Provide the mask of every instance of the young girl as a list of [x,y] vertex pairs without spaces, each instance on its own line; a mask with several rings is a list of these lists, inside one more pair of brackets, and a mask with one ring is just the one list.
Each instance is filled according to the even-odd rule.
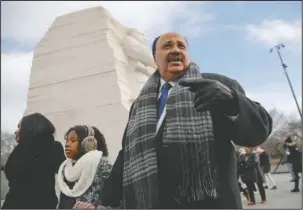
[[77,206],[77,203],[87,203],[96,208],[100,205],[101,201],[99,197],[99,192],[103,185],[104,181],[109,175],[112,167],[107,158],[108,156],[108,149],[104,138],[100,131],[96,127],[86,126],[74,126],[68,130],[65,145],[65,153],[68,159],[62,163],[59,169],[58,176],[58,181],[61,192],[60,199],[59,209],[70,209]]

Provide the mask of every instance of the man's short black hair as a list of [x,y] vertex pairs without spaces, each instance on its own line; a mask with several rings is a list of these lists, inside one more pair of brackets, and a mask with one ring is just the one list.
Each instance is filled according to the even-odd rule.
[[[156,47],[157,42],[161,36],[159,36],[155,38],[152,44],[152,54],[155,59]],[[184,37],[185,40],[188,45],[188,42],[186,38]]]
[[161,36],[159,36],[155,38],[152,44],[152,53],[153,57],[155,57],[156,49],[156,44],[159,39]]

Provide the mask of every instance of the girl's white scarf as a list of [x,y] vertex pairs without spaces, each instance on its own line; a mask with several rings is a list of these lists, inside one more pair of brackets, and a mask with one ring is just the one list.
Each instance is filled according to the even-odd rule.
[[[86,192],[86,191],[91,185],[94,179],[97,169],[102,157],[102,152],[95,150],[89,152],[84,155],[73,165],[73,159],[66,159],[61,165],[58,172],[58,181],[60,189],[62,193],[69,197],[78,197]],[[69,182],[76,182],[73,188],[71,190],[64,180],[64,176]]]

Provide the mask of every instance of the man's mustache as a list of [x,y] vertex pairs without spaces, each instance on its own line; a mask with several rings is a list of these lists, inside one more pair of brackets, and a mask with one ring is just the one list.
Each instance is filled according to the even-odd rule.
[[183,60],[183,57],[182,57],[180,52],[172,52],[168,57],[168,62],[169,62],[173,61],[178,62],[178,61],[183,62],[184,58]]

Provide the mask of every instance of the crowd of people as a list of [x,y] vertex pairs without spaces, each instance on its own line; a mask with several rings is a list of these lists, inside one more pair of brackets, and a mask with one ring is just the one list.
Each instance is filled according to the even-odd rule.
[[[22,118],[15,133],[18,144],[11,154],[5,166],[4,171],[9,183],[9,191],[3,204],[2,209],[53,209],[57,208],[62,209],[72,209],[78,202],[87,202],[96,206],[100,205],[99,192],[103,185],[105,179],[108,177],[112,167],[107,158],[109,154],[105,138],[97,127],[86,125],[77,125],[71,128],[66,132],[65,139],[65,151],[59,142],[54,140],[55,127],[46,117],[39,113],[34,113]],[[55,174],[58,175],[57,181],[60,189],[60,200],[58,201],[55,190]]]
[[[238,184],[240,191],[247,200],[248,205],[255,205],[256,203],[255,197],[254,193],[257,192],[255,185],[257,185],[260,195],[262,204],[266,203],[266,193],[265,189],[269,189],[269,181],[271,184],[271,190],[276,190],[277,188],[276,184],[271,174],[271,168],[270,159],[268,153],[259,146],[255,148],[240,148],[237,153],[237,161],[238,165],[237,169],[238,173]],[[282,164],[288,164],[288,169],[291,174],[292,178],[291,182],[295,182],[295,185],[291,192],[300,192],[299,187],[299,175],[302,171],[302,156],[296,143],[290,136],[285,141],[283,146],[285,150],[285,155]]]
[[[2,208],[7,209],[72,209],[91,209],[114,208],[139,209],[218,209],[222,208],[233,209],[242,209],[242,202],[238,186],[236,153],[232,142],[243,147],[255,147],[262,144],[270,135],[272,128],[272,118],[261,104],[248,98],[242,86],[235,80],[219,74],[201,72],[198,65],[189,59],[188,41],[181,34],[170,32],[155,38],[152,47],[152,52],[157,69],[149,78],[131,107],[127,124],[122,139],[122,148],[112,166],[108,160],[108,148],[104,137],[98,128],[88,125],[76,125],[66,131],[64,150],[60,143],[54,139],[55,127],[46,117],[38,113],[25,116],[20,121],[16,135],[17,145],[9,157],[4,170],[10,188]],[[248,148],[239,155],[238,166],[244,165],[244,169],[238,169],[239,175],[247,185],[249,200],[254,203],[252,191],[255,182],[263,193],[262,201],[266,200],[261,176],[253,170],[259,160]],[[58,199],[55,192],[55,177],[57,173],[60,192]]]

